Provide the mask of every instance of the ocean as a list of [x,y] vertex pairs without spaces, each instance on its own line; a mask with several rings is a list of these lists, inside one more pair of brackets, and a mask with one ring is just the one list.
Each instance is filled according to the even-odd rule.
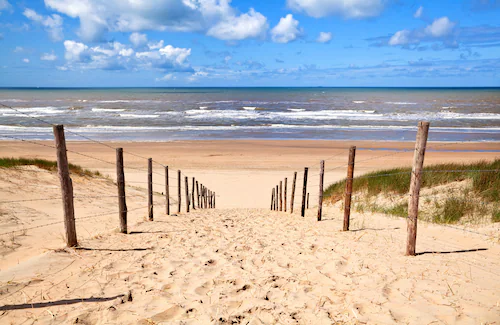
[[[161,141],[203,139],[288,139],[414,141],[417,122],[425,119],[431,123],[429,139],[433,141],[500,141],[500,88],[95,88],[40,89],[36,88],[2,88],[0,92],[0,103],[13,108],[0,106],[0,139],[9,140],[13,137],[34,140],[53,140],[51,124],[64,124],[67,129],[96,140],[123,141]],[[66,134],[68,140],[86,140],[74,134]]]

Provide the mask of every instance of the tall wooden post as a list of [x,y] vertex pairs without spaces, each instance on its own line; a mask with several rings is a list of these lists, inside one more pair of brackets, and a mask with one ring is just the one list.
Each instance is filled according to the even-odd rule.
[[176,212],[180,213],[181,211],[181,170],[178,170],[178,211]]
[[344,214],[343,231],[348,231],[350,224],[350,219],[351,203],[353,186],[354,172],[355,159],[356,147],[351,145],[349,152],[348,164],[347,173],[345,193]]
[[153,221],[153,188],[152,169],[152,158],[149,158],[148,161],[148,213],[149,221]]
[[293,181],[291,197],[290,208],[290,213],[293,213],[294,206],[294,202],[295,192],[296,186],[297,172],[294,172],[294,177]]
[[273,186],[272,190],[271,203],[271,210],[274,210],[274,204],[275,190]]
[[323,194],[324,188],[323,184],[324,180],[324,167],[325,161],[323,160],[321,160],[320,165],[320,175],[319,184],[319,192],[318,211],[317,220],[320,221],[321,221],[322,217],[322,212]]
[[303,186],[302,201],[301,216],[304,217],[305,217],[306,198],[307,188],[307,181],[308,169],[306,166],[304,169]]
[[192,209],[194,210],[196,209],[195,204],[195,177],[193,177],[192,180],[192,187],[191,189],[192,193],[191,198],[192,196]]
[[199,185],[197,180],[196,182],[196,192],[197,196],[196,194],[197,200],[197,207],[200,208],[200,200]]
[[125,182],[123,160],[123,148],[117,148],[116,151],[117,180],[118,196],[119,213],[120,225],[120,232],[126,234],[127,232],[127,211],[125,191]]
[[213,207],[215,210],[216,206],[216,194],[214,191],[213,196]]
[[186,203],[186,212],[189,212],[190,208],[190,203],[188,183],[188,178],[186,175],[185,180],[185,187]]
[[284,212],[288,211],[287,210],[287,178],[285,178],[284,183]]
[[282,193],[283,195],[282,190],[282,181],[280,181],[279,186],[279,210],[282,211],[283,209],[283,198]]
[[416,252],[417,223],[418,213],[419,197],[424,159],[429,129],[429,122],[419,122],[418,126],[413,163],[411,178],[408,209],[407,230],[407,237],[406,256],[415,256]]
[[276,195],[275,210],[278,211],[279,209],[279,185],[276,185]]
[[64,127],[63,125],[54,125],[53,130],[55,141],[57,159],[58,173],[60,180],[64,214],[64,222],[66,234],[66,245],[69,247],[73,247],[78,246],[75,222],[72,181],[69,174],[69,167],[67,157],[67,152],[65,140]]
[[166,202],[166,214],[169,215],[170,215],[170,203],[169,184],[169,173],[168,166],[165,166],[165,184]]

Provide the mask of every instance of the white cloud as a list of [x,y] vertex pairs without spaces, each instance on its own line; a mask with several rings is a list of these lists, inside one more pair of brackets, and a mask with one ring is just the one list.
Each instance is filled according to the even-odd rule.
[[148,39],[146,34],[143,34],[135,32],[131,34],[129,38],[130,42],[136,47],[140,47],[146,45]]
[[261,14],[252,9],[245,13],[241,14],[235,9],[230,6],[231,0],[151,0],[147,1],[131,0],[126,1],[120,0],[43,0],[48,8],[80,20],[80,27],[78,33],[83,40],[90,41],[102,40],[106,32],[110,31],[127,32],[140,32],[149,30],[164,31],[195,32],[206,33],[211,36],[225,40],[241,40],[247,38],[260,37],[267,27],[266,18]]
[[226,64],[232,59],[232,56],[228,55],[229,56],[225,56],[224,61]]
[[164,42],[165,41],[161,40],[157,42],[156,43],[152,42],[148,44],[148,48],[151,50],[154,50],[159,49],[163,47],[164,47]]
[[287,43],[296,40],[302,34],[302,30],[298,28],[299,22],[293,18],[293,14],[289,14],[285,17],[281,18],[279,22],[271,31],[272,40],[277,43]]
[[164,75],[164,76],[160,78],[159,78],[154,79],[158,82],[163,81],[167,81],[174,80],[177,78],[172,74],[168,74]]
[[163,48],[162,47],[159,51],[161,55],[166,57],[167,59],[180,65],[184,64],[187,58],[191,53],[191,49],[180,48],[176,48],[170,45],[168,45]]
[[197,71],[189,77],[186,79],[190,82],[198,81],[199,77],[204,77],[208,76],[208,73],[204,71]]
[[331,41],[332,37],[332,33],[330,32],[320,32],[320,33],[316,41],[320,43],[329,43]]
[[224,40],[241,40],[249,38],[256,38],[263,37],[269,26],[267,22],[267,18],[261,14],[257,12],[252,8],[248,13],[237,16],[231,16],[213,26],[207,31],[207,35],[215,37]]
[[24,52],[25,49],[24,48],[20,46],[16,46],[16,48],[12,51],[15,53],[19,53]]
[[414,17],[417,18],[421,18],[423,14],[423,6],[420,6],[414,14]]
[[425,32],[430,35],[434,37],[441,37],[448,36],[452,32],[454,27],[456,24],[450,21],[448,17],[445,16],[434,20],[433,23],[425,28]]
[[0,11],[2,10],[9,9],[11,6],[7,0],[0,0]]
[[24,58],[23,61],[24,63],[28,63],[31,61],[27,58]]
[[416,41],[411,40],[411,31],[407,30],[397,31],[389,40],[389,45],[404,45],[409,44]]
[[382,12],[388,0],[287,0],[288,7],[299,12],[304,12],[308,15],[317,18],[329,16],[341,16],[345,18],[355,18],[359,19],[377,16]]
[[62,17],[56,14],[52,14],[51,16],[44,16],[37,14],[34,10],[27,8],[23,13],[24,16],[33,21],[45,27],[45,29],[49,34],[50,38],[54,41],[61,41],[63,38],[63,31],[62,24],[63,26],[63,21]]
[[57,56],[53,53],[44,53],[40,58],[41,60],[46,61],[53,61],[57,60]]
[[65,54],[65,59],[68,61],[73,61],[80,62],[84,60],[84,56],[86,51],[88,48],[85,44],[77,42],[70,40],[66,40],[65,42],[64,40]]

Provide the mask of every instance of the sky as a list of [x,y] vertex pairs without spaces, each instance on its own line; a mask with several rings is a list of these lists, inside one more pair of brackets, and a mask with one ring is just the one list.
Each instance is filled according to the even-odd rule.
[[225,0],[0,0],[0,87],[160,87],[249,86],[420,87],[424,86],[445,87],[500,86],[500,0]]

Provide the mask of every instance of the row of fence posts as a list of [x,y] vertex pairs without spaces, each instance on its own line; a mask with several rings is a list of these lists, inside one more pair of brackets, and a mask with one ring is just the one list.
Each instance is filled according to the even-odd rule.
[[[419,122],[417,132],[410,184],[408,208],[406,256],[416,256],[416,248],[417,225],[419,198],[425,152],[428,136],[429,126],[429,122]],[[346,183],[344,195],[344,208],[343,231],[349,231],[350,221],[351,205],[353,186],[356,146],[351,146],[349,150]],[[287,212],[287,177],[283,180],[285,185],[284,192],[284,206],[283,201],[282,181],[271,190],[271,210]],[[321,160],[320,164],[319,183],[319,196],[317,216],[317,220],[321,222],[322,216],[322,211],[324,187],[324,179],[325,161]],[[308,167],[304,168],[301,215],[305,218],[305,210],[309,208],[309,193],[307,193]],[[290,213],[293,213],[294,201],[296,185],[297,172],[294,172],[294,176],[291,194]]]
[[[53,131],[55,139],[58,171],[61,187],[64,215],[64,222],[66,234],[66,243],[68,247],[74,247],[78,245],[75,221],[72,180],[70,176],[65,137],[63,125],[53,125]],[[188,176],[185,176],[185,189],[186,211],[201,209],[215,208],[216,199],[216,193],[212,191],[200,183],[199,185],[193,176],[192,180],[191,195],[189,192]],[[127,209],[125,187],[123,148],[116,148],[116,162],[119,216],[120,228],[121,233],[127,234]],[[153,161],[151,157],[148,160],[147,191],[148,199],[148,220],[153,222]],[[165,185],[166,207],[166,214],[170,216],[170,204],[169,171],[168,166],[165,166]],[[178,170],[178,206],[177,213],[181,212],[182,193],[181,192],[181,179],[182,171]]]

